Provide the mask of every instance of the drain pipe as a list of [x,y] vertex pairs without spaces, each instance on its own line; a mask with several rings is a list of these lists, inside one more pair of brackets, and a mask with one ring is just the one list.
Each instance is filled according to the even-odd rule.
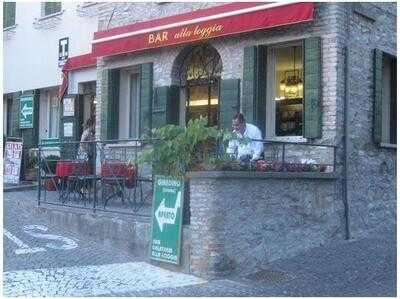
[[[352,7],[350,3],[348,11],[347,9],[346,22],[346,29],[347,33],[345,50],[345,61],[344,65],[345,85],[344,108],[344,127],[343,136],[343,155],[344,159],[343,172],[343,198],[344,206],[345,228],[345,239],[348,240],[350,239],[349,219],[348,189],[349,184],[348,179],[348,168],[349,158],[348,156],[350,143],[349,134],[349,112],[350,104],[349,106],[350,80],[349,72],[350,60],[349,58],[350,54],[349,46],[350,28],[350,16]],[[348,5],[347,3],[343,5]]]

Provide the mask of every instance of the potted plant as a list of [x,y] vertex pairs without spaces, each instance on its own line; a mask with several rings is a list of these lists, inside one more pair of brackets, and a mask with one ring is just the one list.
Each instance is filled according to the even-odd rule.
[[28,160],[27,167],[25,170],[25,180],[30,181],[36,181],[37,179],[37,168],[38,160],[37,156],[30,156]]
[[46,157],[45,157],[42,162],[43,164],[42,168],[45,174],[46,174],[43,183],[44,188],[49,191],[54,191],[57,189],[56,184],[55,177],[48,177],[55,175],[57,162],[60,158],[59,156],[54,155],[50,155]]
[[198,119],[190,120],[185,128],[174,125],[167,125],[153,130],[151,142],[152,148],[142,153],[138,160],[140,164],[151,163],[153,168],[153,173],[158,174],[169,175],[178,178],[184,178],[186,171],[195,170],[216,170],[223,167],[224,163],[226,162],[227,156],[221,153],[221,148],[218,146],[223,142],[228,141],[232,134],[223,130],[207,126],[207,118],[201,117]]

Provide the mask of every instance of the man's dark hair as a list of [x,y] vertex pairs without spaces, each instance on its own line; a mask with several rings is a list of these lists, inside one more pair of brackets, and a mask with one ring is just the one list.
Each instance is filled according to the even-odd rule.
[[237,113],[237,115],[236,113],[232,119],[234,120],[238,120],[240,123],[244,123],[245,121],[244,115],[241,113]]

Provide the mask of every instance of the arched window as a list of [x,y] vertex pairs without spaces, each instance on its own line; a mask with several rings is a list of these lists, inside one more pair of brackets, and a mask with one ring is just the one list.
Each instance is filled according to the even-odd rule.
[[201,116],[206,116],[210,126],[218,126],[219,102],[219,81],[221,76],[222,66],[220,56],[216,50],[207,44],[203,44],[193,48],[184,59],[179,72],[181,86],[186,88],[186,123],[191,119],[195,119]]

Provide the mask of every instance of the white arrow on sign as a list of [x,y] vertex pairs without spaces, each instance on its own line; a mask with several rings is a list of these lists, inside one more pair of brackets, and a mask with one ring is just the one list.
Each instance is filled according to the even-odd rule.
[[174,209],[165,206],[165,198],[164,198],[155,212],[155,216],[161,232],[163,231],[164,224],[175,224],[176,217],[177,215],[177,211],[180,206],[180,203],[181,191],[178,191]]
[[26,117],[27,119],[27,115],[32,115],[33,113],[33,109],[32,107],[28,107],[27,104],[24,104],[24,105],[21,112],[25,119]]

